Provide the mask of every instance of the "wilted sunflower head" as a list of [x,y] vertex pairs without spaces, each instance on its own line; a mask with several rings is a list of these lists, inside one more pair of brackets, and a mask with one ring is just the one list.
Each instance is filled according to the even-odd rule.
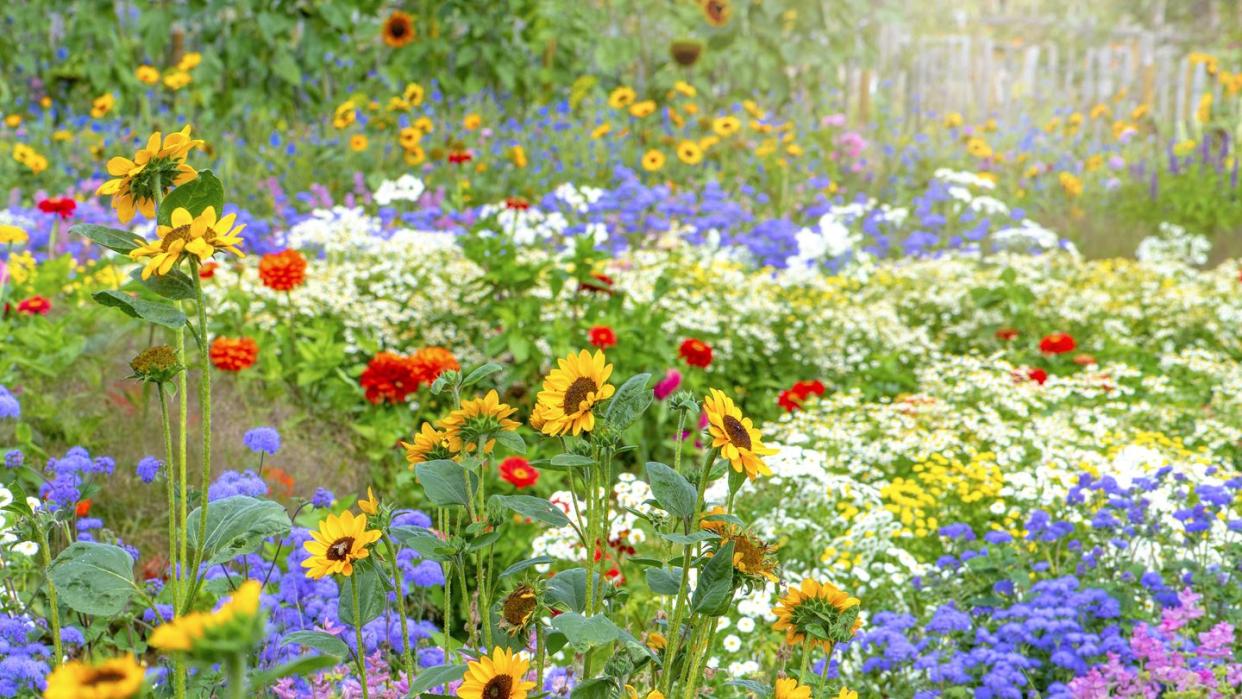
[[752,534],[746,532],[726,530],[719,543],[723,546],[730,541],[734,544],[733,563],[734,569],[745,577],[757,582],[760,578],[773,582],[779,582],[775,572],[778,566],[778,561],[773,555],[777,547],[768,544]]
[[131,360],[130,366],[134,373],[132,377],[145,382],[160,384],[168,382],[184,368],[180,363],[176,351],[169,345],[157,345],[145,349]]
[[533,618],[538,606],[538,595],[536,589],[530,585],[524,583],[517,586],[501,603],[501,619],[499,623],[499,627],[511,635],[515,635],[526,629]]
[[395,48],[403,46],[411,42],[416,38],[413,17],[403,11],[394,11],[385,21],[382,28],[382,37],[385,44]]
[[692,40],[675,40],[670,45],[670,54],[673,60],[679,65],[687,67],[694,65],[699,59],[702,53],[703,46],[700,42]]

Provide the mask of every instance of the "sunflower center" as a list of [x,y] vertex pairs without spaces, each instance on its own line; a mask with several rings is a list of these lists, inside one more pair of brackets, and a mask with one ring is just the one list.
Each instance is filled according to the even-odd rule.
[[727,415],[723,417],[723,427],[731,443],[740,448],[749,450],[752,446],[751,438],[748,432],[741,422],[731,415]]
[[390,35],[396,38],[399,38],[405,35],[407,29],[404,23],[399,21],[393,23],[390,27]]
[[81,683],[86,686],[96,686],[117,683],[128,678],[125,674],[113,669],[101,669],[92,671]]
[[522,627],[527,623],[536,606],[535,594],[530,589],[518,589],[506,598],[503,605],[503,616],[506,622],[515,627]]
[[163,239],[165,249],[173,242],[177,240],[188,241],[190,237],[191,225],[184,225],[173,228],[166,233]]
[[328,560],[335,561],[339,561],[346,560],[353,547],[354,541],[354,537],[343,537],[334,541],[327,549],[326,556]]
[[594,380],[586,376],[578,377],[568,388],[565,393],[562,408],[563,412],[568,415],[579,411],[582,402],[586,400],[590,394],[598,391],[598,386]]
[[512,686],[512,677],[504,673],[504,675],[498,675],[489,680],[482,690],[481,697],[484,699],[509,699]]

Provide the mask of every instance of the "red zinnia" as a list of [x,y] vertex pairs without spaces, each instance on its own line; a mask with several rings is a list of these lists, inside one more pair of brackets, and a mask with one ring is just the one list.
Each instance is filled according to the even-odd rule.
[[86,517],[89,513],[92,505],[91,499],[87,498],[76,502],[75,513],[78,518]]
[[591,345],[601,349],[605,349],[617,345],[617,338],[615,333],[609,326],[592,326],[588,332],[588,340]]
[[210,360],[215,367],[224,371],[238,372],[254,365],[257,359],[259,349],[257,344],[253,339],[246,337],[235,338],[225,337],[217,337],[211,344],[209,352]]
[[521,197],[507,197],[505,203],[505,207],[514,210],[528,210],[530,206],[529,202],[525,199]]
[[1002,341],[1010,341],[1014,339],[1019,335],[1019,331],[1015,328],[1005,327],[997,330],[995,334],[996,338]]
[[220,265],[212,260],[203,264],[199,269],[199,277],[202,279],[208,279],[213,278],[216,270]]
[[812,395],[821,396],[825,393],[825,386],[818,380],[798,381],[789,389],[783,390],[778,399],[778,404],[788,412],[792,412],[796,409],[800,409],[805,401]]
[[1063,354],[1074,350],[1077,346],[1075,340],[1071,335],[1059,332],[1055,332],[1048,335],[1041,339],[1039,346],[1040,351],[1047,354]]
[[531,466],[527,460],[518,456],[510,456],[502,461],[499,466],[500,476],[519,490],[532,486],[538,481],[540,474],[538,470]]
[[418,380],[427,384],[431,384],[446,370],[460,371],[460,365],[452,353],[446,348],[434,346],[430,346],[419,349],[409,359],[413,366]]
[[410,358],[387,352],[380,352],[369,363],[359,378],[359,383],[365,390],[366,399],[375,405],[383,401],[395,404],[404,402],[407,396],[417,390],[421,382],[418,367]]
[[72,216],[77,206],[76,201],[70,197],[59,197],[41,200],[37,205],[40,211],[47,213],[59,215],[63,219],[67,219]]
[[711,347],[700,340],[693,338],[688,338],[680,345],[679,352],[680,356],[685,360],[688,365],[702,368],[706,368],[711,364],[713,356]]
[[51,307],[50,301],[46,298],[40,295],[34,295],[18,303],[17,312],[28,315],[46,315],[49,311]]
[[1045,383],[1048,378],[1047,372],[1041,368],[1032,368],[1027,371],[1027,378],[1032,381],[1041,385]]
[[459,151],[453,151],[448,154],[448,162],[455,164],[462,164],[470,162],[473,158],[471,152],[467,150],[463,150]]
[[287,249],[280,252],[265,254],[261,259],[259,265],[259,275],[262,282],[266,287],[278,291],[290,291],[304,283],[307,264],[306,260],[297,250]]

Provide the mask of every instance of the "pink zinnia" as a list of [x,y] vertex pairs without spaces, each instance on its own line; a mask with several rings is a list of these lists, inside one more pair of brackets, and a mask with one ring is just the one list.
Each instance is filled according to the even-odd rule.
[[653,389],[654,396],[658,400],[664,400],[670,395],[679,387],[682,380],[682,376],[680,372],[673,368],[668,369],[664,378],[657,382]]

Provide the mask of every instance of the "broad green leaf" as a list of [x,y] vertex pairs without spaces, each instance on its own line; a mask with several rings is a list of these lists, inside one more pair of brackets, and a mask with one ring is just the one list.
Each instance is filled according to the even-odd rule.
[[[414,470],[430,501],[437,506],[464,506],[468,503],[470,496],[466,480],[468,473],[460,464],[450,460],[433,460],[417,464]],[[472,481],[477,481],[477,476],[469,474]]]
[[378,571],[374,565],[354,565],[352,576],[339,578],[338,583],[339,594],[338,603],[338,612],[341,622],[351,627],[355,625],[352,585],[358,585],[360,616],[359,623],[364,625],[382,614],[386,605],[387,597]]
[[184,300],[194,298],[196,294],[193,281],[189,276],[177,269],[170,270],[167,274],[160,275],[154,274],[144,281],[141,277],[141,269],[134,269],[130,275],[132,279],[158,295],[173,300]]
[[518,562],[510,566],[500,573],[498,577],[503,578],[517,573],[534,566],[544,564],[552,564],[556,560],[548,556],[540,556],[533,558],[527,559]]
[[[276,502],[239,495],[210,502],[207,508],[207,523],[203,561],[208,566],[225,563],[239,556],[257,551],[267,537],[284,537],[289,533],[292,523],[284,508]],[[195,548],[199,545],[198,536],[201,508],[196,508],[189,514],[187,538],[191,547]]]
[[424,559],[439,561],[447,560],[450,554],[450,550],[447,544],[430,531],[421,527],[409,526],[398,526],[391,528],[390,533],[400,544],[414,550]]
[[133,250],[147,242],[140,237],[130,232],[93,224],[77,224],[70,228],[69,233],[84,236],[99,245],[126,256]]
[[487,377],[498,372],[502,371],[503,367],[498,364],[489,362],[471,371],[462,381],[462,386],[467,387],[475,384]]
[[733,565],[734,543],[730,541],[719,548],[703,568],[698,578],[698,582],[691,599],[691,609],[706,616],[719,616],[728,611],[733,595]]
[[[549,602],[563,604],[568,610],[581,613],[585,611],[587,571],[583,568],[573,568],[558,573],[548,581],[546,588]],[[594,576],[596,596],[602,594],[603,581],[597,572]]]
[[323,631],[306,630],[290,633],[281,639],[280,645],[296,644],[308,648],[318,650],[341,659],[349,657],[350,651],[347,645],[337,636]]
[[98,291],[92,295],[96,302],[102,305],[117,308],[131,317],[140,318],[161,326],[176,330],[186,325],[186,317],[184,313],[172,305],[135,298],[123,292],[115,290]]
[[650,373],[641,373],[630,378],[618,389],[609,403],[605,413],[605,421],[617,431],[625,430],[647,409],[654,399],[653,392],[647,387],[651,377]]
[[510,431],[500,431],[493,434],[493,438],[504,447],[510,451],[519,454],[525,454],[527,450],[526,444],[522,437],[516,432]]
[[594,464],[595,460],[590,457],[576,454],[565,453],[554,456],[551,460],[551,464],[554,466],[566,467],[587,466]]
[[645,573],[649,588],[655,593],[661,595],[676,595],[680,590],[680,586],[683,569],[679,567],[673,567],[669,569],[651,567],[646,569]]
[[201,170],[196,178],[173,189],[163,200],[157,212],[157,222],[162,225],[169,226],[172,212],[178,208],[184,208],[195,217],[209,207],[213,207],[218,218],[223,216],[224,196],[223,185],[210,170]]
[[656,500],[664,510],[675,517],[687,520],[694,516],[698,497],[695,487],[683,476],[667,465],[656,462],[647,462],[646,467],[647,479]]
[[552,619],[552,626],[565,635],[571,646],[580,651],[610,643],[618,639],[621,630],[605,615],[599,614],[588,617],[576,612],[567,612]]
[[51,565],[50,576],[56,587],[60,602],[81,613],[95,616],[112,617],[122,613],[136,590],[133,575],[134,559],[123,549],[115,545],[80,541],[72,544],[58,555]]
[[597,677],[578,683],[571,692],[570,699],[614,699],[618,696],[617,681],[609,677]]
[[425,691],[438,686],[445,685],[462,679],[467,669],[467,665],[440,665],[421,670],[410,683],[409,690],[409,696],[414,697]]
[[657,532],[659,536],[664,539],[682,545],[690,545],[713,539],[720,538],[717,534],[704,530],[700,530],[687,535],[676,533]]
[[519,514],[551,525],[555,527],[563,527],[571,524],[571,520],[565,515],[563,511],[545,499],[533,496],[521,495],[494,495],[491,499],[501,506]]

